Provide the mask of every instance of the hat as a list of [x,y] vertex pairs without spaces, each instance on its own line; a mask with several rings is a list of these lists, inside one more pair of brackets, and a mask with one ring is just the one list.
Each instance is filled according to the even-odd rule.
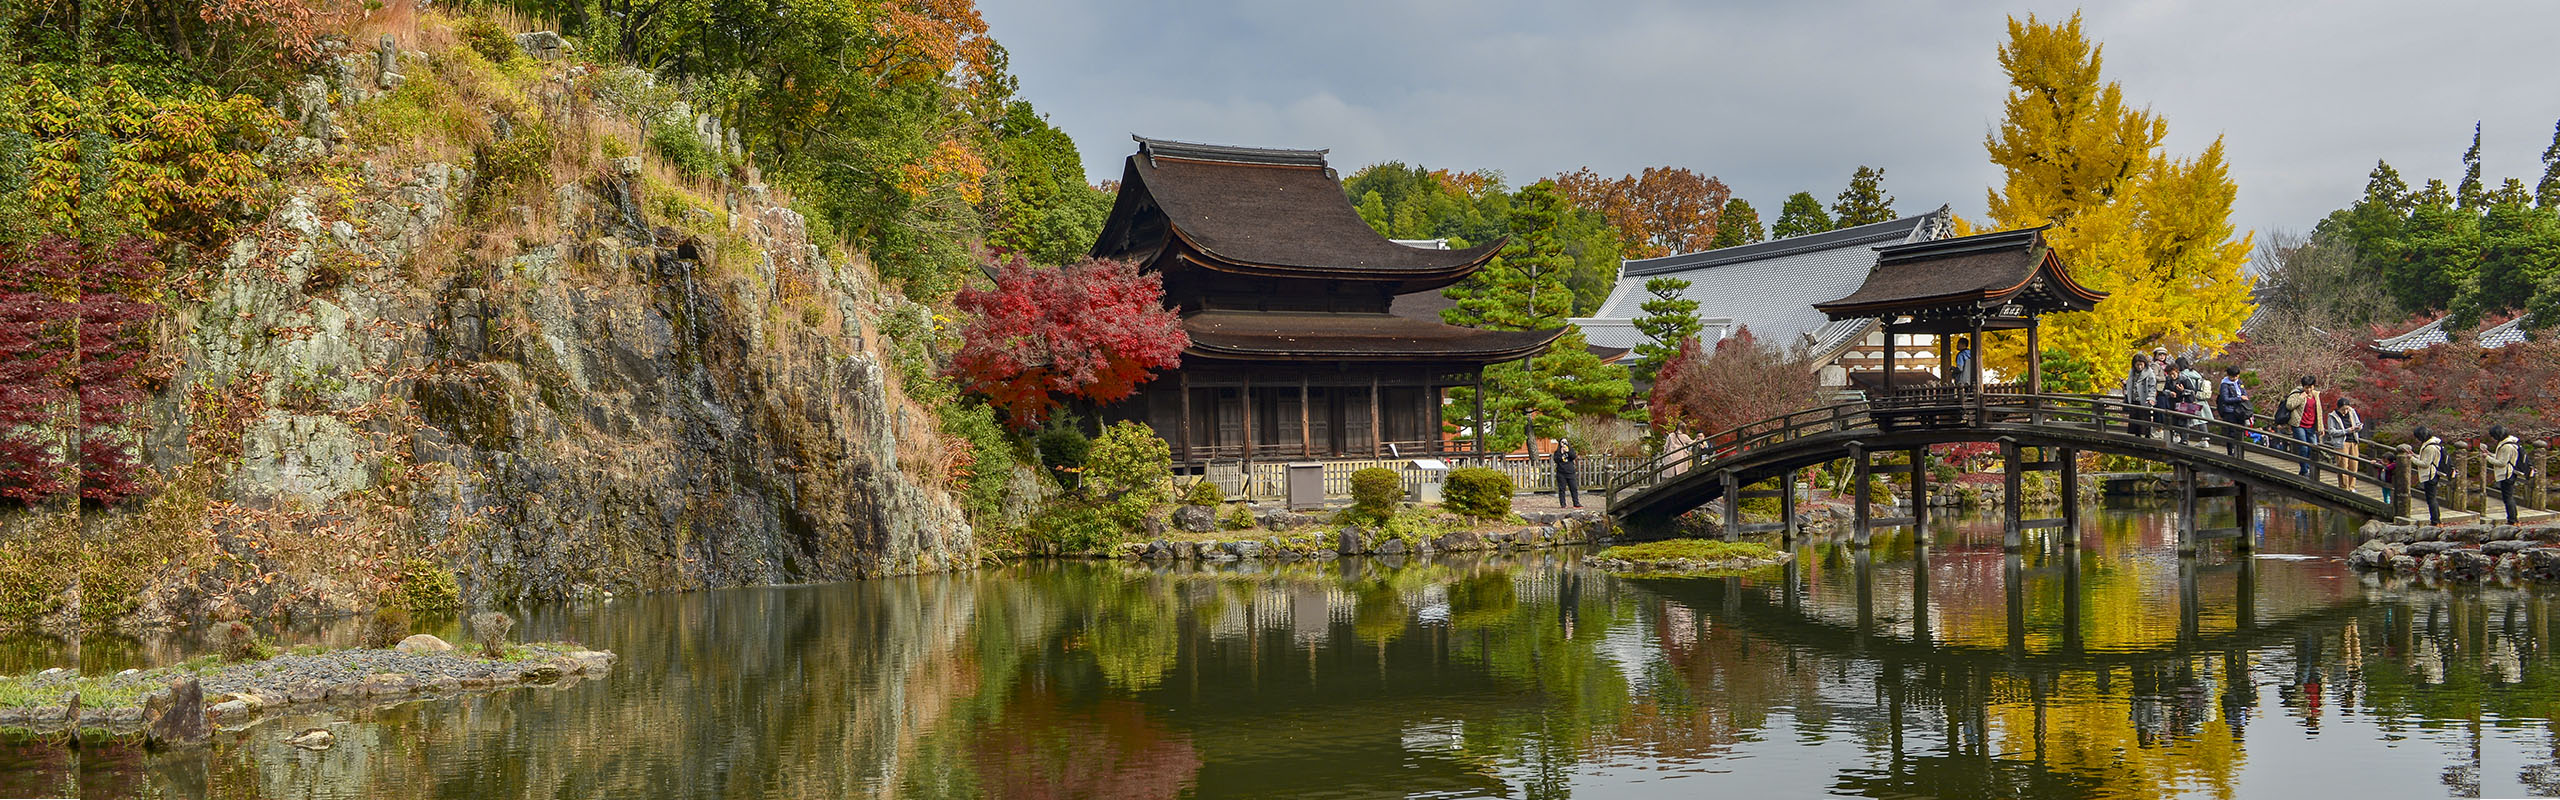
[[2165,346],[2156,346],[2152,352],[2156,354],[2165,355],[2169,352]]

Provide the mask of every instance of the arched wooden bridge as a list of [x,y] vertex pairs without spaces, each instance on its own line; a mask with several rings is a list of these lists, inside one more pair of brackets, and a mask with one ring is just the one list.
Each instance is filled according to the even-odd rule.
[[[1869,472],[1911,473],[1914,495],[1926,495],[1927,470],[1916,457],[1899,464],[1874,464],[1873,455],[1900,452],[1917,455],[1930,445],[1954,443],[2000,444],[2007,470],[2008,545],[2016,547],[2022,530],[2077,525],[2076,455],[2083,450],[2125,455],[2172,466],[2180,487],[2182,542],[2239,535],[2240,529],[2196,530],[2196,505],[2201,499],[2229,497],[2245,527],[2255,492],[2271,492],[2370,519],[2407,516],[2409,494],[2404,485],[2387,504],[2381,490],[2387,485],[2382,462],[2315,445],[2307,458],[2286,434],[2124,403],[2109,397],[2003,392],[1996,386],[1985,392],[1966,387],[1936,387],[1800,411],[1713,434],[1619,476],[1607,488],[1608,512],[1630,531],[1667,530],[1676,516],[1727,496],[1780,498],[1785,520],[1793,521],[1793,492],[1744,488],[1826,462],[1849,459],[1856,472],[1855,529],[1861,542],[1872,525],[1925,523],[1926,506],[1915,503],[1912,517],[1872,518],[1865,489]],[[2017,500],[2023,472],[2059,471],[2063,495],[2059,519],[2023,520]],[[1737,503],[1725,503],[1727,537],[1754,529],[1741,524]],[[2136,420],[2152,422],[2148,435],[2133,431]],[[2180,442],[2162,435],[2174,429]]]

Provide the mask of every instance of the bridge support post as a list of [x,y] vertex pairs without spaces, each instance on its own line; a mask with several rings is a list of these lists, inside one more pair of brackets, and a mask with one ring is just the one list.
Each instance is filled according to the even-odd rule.
[[1733,471],[1728,469],[1720,473],[1723,490],[1724,511],[1721,538],[1725,541],[1737,541],[1742,522],[1741,507],[1742,509],[1741,487],[1739,476]]
[[1780,532],[1782,544],[1793,544],[1797,531],[1797,470],[1790,469],[1782,472],[1778,479],[1780,483]]
[[1926,541],[1930,498],[1929,475],[1927,464],[1927,447],[1921,447],[1908,450],[1908,459],[1911,466],[1910,477],[1910,499],[1913,534],[1915,543]]
[[1872,525],[1871,500],[1871,472],[1868,454],[1862,444],[1852,443],[1847,447],[1852,464],[1853,504],[1853,541],[1856,547],[1862,550],[1869,545]]
[[2022,548],[2023,542],[2022,491],[2023,484],[2022,479],[2024,469],[2022,449],[2014,439],[2003,438],[2000,443],[2004,469],[2003,484],[2004,490],[2003,507],[2003,550],[2014,552]]
[[[2235,541],[2235,547],[2238,552],[2246,554],[2254,550],[2255,522],[2253,491],[2251,485],[2234,478],[2232,500],[2238,531]],[[2243,564],[2249,563],[2244,559]]]
[[2080,529],[2080,494],[2078,462],[2079,451],[2065,447],[2059,451],[2059,494],[2063,524],[2062,547],[2076,547]]
[[2198,525],[2196,519],[2198,500],[2197,473],[2193,467],[2185,465],[2175,465],[2174,472],[2179,501],[2176,523],[2177,550],[2181,556],[2192,556],[2197,552],[2198,536]]

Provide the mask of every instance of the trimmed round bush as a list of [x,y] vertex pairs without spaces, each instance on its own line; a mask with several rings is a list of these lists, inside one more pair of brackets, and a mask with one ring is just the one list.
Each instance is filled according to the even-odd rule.
[[1224,501],[1223,493],[1213,482],[1204,478],[1191,484],[1186,491],[1184,504],[1199,506],[1216,506]]
[[1449,511],[1473,517],[1502,517],[1509,516],[1515,485],[1508,475],[1493,469],[1476,467],[1455,469],[1448,474],[1443,492],[1444,505]]
[[1371,467],[1356,471],[1350,478],[1354,514],[1374,520],[1383,520],[1392,515],[1396,504],[1404,494],[1403,480],[1396,471],[1381,467]]

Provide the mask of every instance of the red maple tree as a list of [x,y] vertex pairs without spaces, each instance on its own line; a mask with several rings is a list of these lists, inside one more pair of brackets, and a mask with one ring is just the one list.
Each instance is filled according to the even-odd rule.
[[164,269],[154,248],[141,238],[127,238],[94,252],[80,273],[79,360],[73,375],[80,403],[81,459],[80,495],[86,499],[108,504],[134,494],[139,463],[123,429],[134,407],[146,397],[138,367],[149,354],[148,327],[158,308],[154,301]]
[[30,505],[65,490],[61,447],[63,403],[73,391],[69,373],[77,305],[70,301],[80,256],[77,241],[62,237],[49,238],[0,250],[0,496]]
[[955,296],[955,305],[969,316],[960,332],[962,344],[949,370],[965,388],[985,396],[1018,430],[1036,426],[1066,397],[1106,403],[1128,397],[1160,370],[1178,367],[1180,352],[1190,344],[1175,311],[1164,307],[1161,277],[1119,260],[1091,260],[1057,269],[1033,267],[1017,256],[996,269],[993,287],[964,289]]
[[[153,302],[163,270],[154,248],[141,238],[128,238],[102,248],[57,235],[0,251],[0,496],[30,505],[74,489],[65,461],[76,450],[79,469],[76,489],[83,498],[109,504],[135,493],[139,463],[123,430],[134,407],[145,398],[138,369],[149,352],[145,332],[158,306]],[[78,434],[76,447],[64,444],[75,429]]]
[[1761,343],[1745,325],[1715,344],[1711,352],[1694,338],[1683,340],[1680,351],[1659,371],[1648,403],[1655,427],[1660,430],[1684,429],[1705,436],[1814,406],[1819,401],[1820,380],[1804,353]]

